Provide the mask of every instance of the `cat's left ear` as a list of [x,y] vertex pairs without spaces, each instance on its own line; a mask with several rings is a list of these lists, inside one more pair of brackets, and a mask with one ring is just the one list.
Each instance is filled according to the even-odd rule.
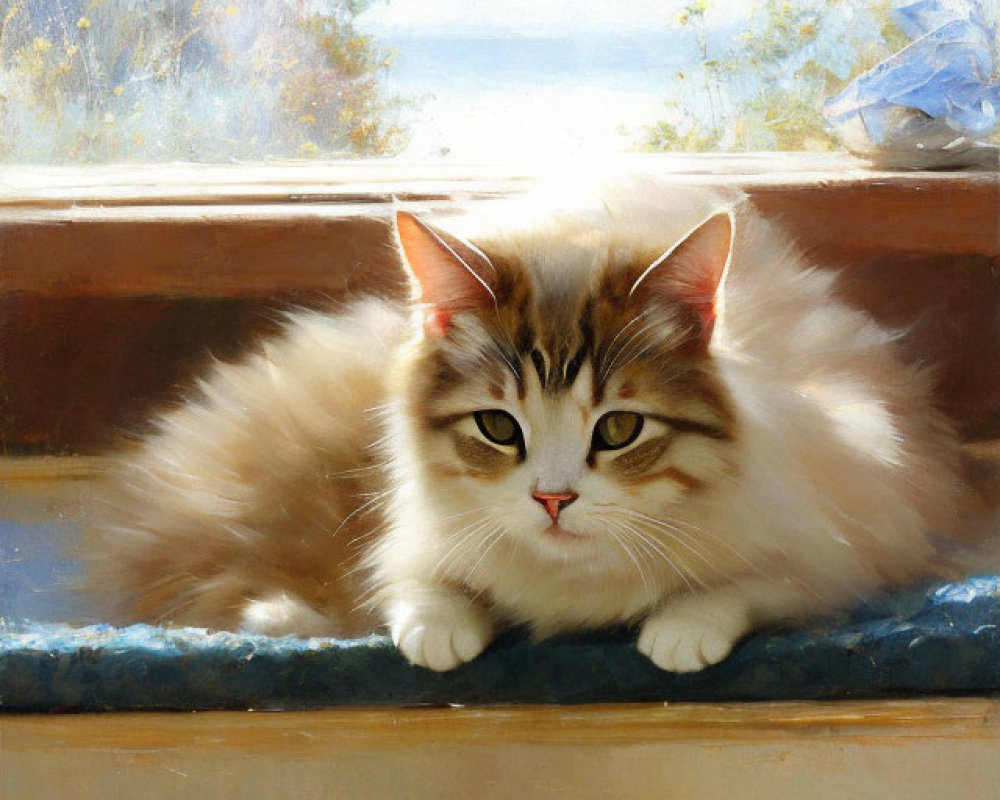
[[727,209],[713,214],[697,226],[673,247],[658,258],[640,274],[631,288],[630,297],[645,301],[658,298],[680,304],[689,310],[696,328],[695,336],[705,346],[711,337],[718,311],[719,291],[731,258],[735,224],[734,213]]
[[425,328],[432,333],[443,336],[450,329],[452,316],[458,312],[489,307],[496,304],[496,297],[489,280],[495,276],[495,270],[486,255],[470,243],[430,225],[411,213],[401,210],[396,212],[396,229],[405,265],[414,285],[414,299],[425,308]]

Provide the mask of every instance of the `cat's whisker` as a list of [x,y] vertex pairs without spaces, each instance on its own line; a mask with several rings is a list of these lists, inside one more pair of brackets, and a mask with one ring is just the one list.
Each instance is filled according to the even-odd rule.
[[[507,546],[507,557],[504,561],[503,565],[498,568],[502,571],[508,569],[512,563],[516,553],[516,546]],[[486,594],[489,588],[488,583],[484,582],[480,588],[473,588],[471,597],[475,600],[478,600]],[[508,536],[507,540],[509,544],[517,544],[512,542]],[[520,597],[520,593],[513,596],[515,600]]]
[[649,524],[663,529],[680,536],[685,536],[690,541],[699,541],[701,537],[711,540],[736,558],[755,571],[759,571],[760,567],[752,562],[731,543],[693,523],[685,520],[675,519],[669,521],[644,514],[633,509],[615,504],[594,504],[604,508],[608,508],[615,512],[643,520]]
[[[636,525],[624,520],[604,517],[602,521],[606,524],[614,524],[628,532],[629,536],[635,538],[637,543],[647,555],[657,561],[668,558],[674,558],[679,562],[683,563],[676,552],[665,542],[652,538],[649,534],[644,532]],[[685,575],[690,572],[685,564]]]
[[391,400],[383,403],[369,406],[363,409],[362,413],[366,415],[382,415],[395,410],[399,409],[401,404],[399,400]]
[[484,563],[489,554],[494,548],[498,542],[505,538],[505,531],[502,525],[498,524],[492,530],[486,539],[487,545],[480,555],[478,559],[469,571],[468,576],[470,583],[481,565]]
[[[701,542],[707,539],[716,545],[723,551],[732,556],[749,569],[760,574],[766,574],[760,565],[751,560],[732,543],[725,540],[710,532],[690,523],[678,521],[670,522],[659,520],[658,522],[677,535],[686,537],[690,541]],[[690,530],[685,530],[683,526],[688,526]]]
[[463,554],[463,548],[479,537],[481,533],[492,525],[492,520],[488,519],[478,520],[453,532],[449,537],[449,541],[453,540],[450,548],[438,560],[431,574],[436,579],[445,573],[451,564],[452,559]]
[[[642,337],[646,335],[656,327],[657,321],[654,319],[646,322],[638,329],[631,332],[630,336],[612,352],[610,360],[606,362],[601,374],[601,380],[604,381],[608,379],[616,369],[621,369],[622,367],[618,365],[618,361],[625,353],[630,351]],[[629,359],[629,363],[635,359]],[[645,315],[640,315],[639,319]]]
[[[704,552],[693,544],[679,537],[675,531],[660,529],[659,534],[667,536],[674,542],[687,550],[707,567],[710,572],[716,573],[725,578],[732,578],[717,562],[716,559],[711,558],[709,553]],[[631,525],[631,529],[636,536],[640,537],[651,547],[658,550],[662,547],[666,547],[666,543],[651,537],[653,531],[643,532],[638,525]],[[688,571],[700,584],[705,585],[704,581],[689,569]],[[677,552],[671,548],[670,552],[674,557],[679,559]]]
[[635,566],[646,595],[652,597],[654,593],[650,585],[648,577],[640,562],[630,549],[626,538],[615,532],[617,528],[627,530],[626,526],[613,525],[608,529],[611,534],[611,539],[620,546],[626,555]]
[[[666,547],[664,542],[662,547],[656,548],[656,554],[657,558],[662,559],[678,576],[683,582],[690,592],[694,592],[695,590],[686,570],[679,566],[684,563],[675,552]],[[631,535],[635,536],[636,532],[634,527],[619,520],[619,526]]]
[[380,475],[384,470],[386,465],[379,463],[334,472],[322,473],[321,477],[332,480],[353,478],[355,477],[371,475]]
[[[481,547],[488,541],[493,532],[482,537],[483,530],[496,523],[488,514],[484,519],[476,521],[449,534],[448,539],[454,540],[449,550],[440,558],[432,574],[439,576],[450,566],[449,561],[463,555],[463,548],[482,538]],[[494,506],[499,505],[504,501],[494,501],[464,512],[463,515],[479,511]]]
[[611,340],[608,345],[609,350],[615,346],[621,336],[634,325],[641,321],[651,313],[651,309],[646,309],[631,318],[628,322],[619,329]]
[[712,570],[728,580],[732,580],[735,576],[723,569],[716,558],[712,558],[710,553],[704,553],[694,545],[705,545],[704,538],[709,540],[740,561],[751,570],[762,575],[766,574],[759,565],[755,564],[738,551],[733,545],[718,537],[692,525],[697,532],[686,531],[671,522],[651,517],[621,506],[617,512],[641,521],[680,544],[689,550]]
[[[684,565],[686,574],[696,583],[703,588],[707,588],[709,584],[702,576],[702,571],[693,569],[690,563],[684,561],[676,550],[669,548],[666,543],[658,538],[650,531],[644,531],[638,526],[634,526],[634,531],[655,553],[665,549],[675,558]],[[687,546],[683,541],[675,540],[683,546],[708,567],[708,572],[714,572],[725,578],[731,578],[729,574],[718,566],[713,559],[709,558],[698,549]]]
[[691,564],[675,550],[669,547],[667,543],[641,531],[637,526],[631,526],[632,534],[636,536],[640,543],[650,555],[651,560],[657,562],[668,559],[678,565],[688,591],[695,591],[695,585],[704,589],[709,587],[709,582],[705,580],[700,571],[693,569]]
[[[606,355],[599,378],[602,382],[606,380],[613,370],[614,362],[621,350],[620,346],[616,349],[619,338],[634,325],[642,321],[651,313],[651,309],[647,309],[632,318],[623,326],[618,331],[607,346],[605,351]],[[607,354],[611,355],[611,361],[607,361]]]
[[[658,326],[659,320],[653,319],[634,332],[619,348],[615,355],[613,360],[605,374],[609,377],[614,368],[619,371],[633,363],[647,353],[654,350],[656,343],[649,340],[649,334],[655,332]],[[625,355],[625,361],[619,364],[618,359]]]
[[519,352],[513,337],[507,327],[504,323],[500,313],[499,307],[495,307],[495,313],[497,325],[496,329],[500,334],[507,349],[502,347],[498,347],[501,357],[505,362],[516,377],[520,372],[520,368],[515,363],[510,354]]
[[688,575],[692,572],[687,566],[676,551],[669,547],[666,542],[653,538],[650,534],[642,531],[637,525],[621,520],[616,520],[617,524],[624,527],[630,535],[635,537],[647,553],[651,553],[654,558],[675,560],[685,567],[684,574]]
[[483,510],[508,503],[506,499],[500,499],[481,504],[461,511],[452,513],[439,518],[439,522],[448,522],[472,514],[482,512]]
[[[461,548],[470,542],[490,521],[489,516],[484,520],[480,520],[459,528],[448,535],[448,540],[453,542],[447,553],[440,558],[432,574],[438,576],[446,569],[451,558],[458,555]],[[454,521],[470,515],[480,513],[486,509],[504,504],[506,500],[495,500],[441,518],[441,522]]]
[[[503,347],[497,347],[495,351],[501,361],[503,361],[513,375],[518,376],[520,373],[520,367],[510,353],[516,353],[517,350],[505,329],[501,328],[507,340],[509,351]],[[486,359],[489,364],[497,359]]]
[[380,597],[384,592],[384,588],[377,583],[371,580],[366,585],[360,589],[352,609],[352,613],[362,612],[371,613],[375,611],[377,606],[380,601]]
[[392,492],[388,490],[384,490],[373,493],[369,500],[358,506],[343,518],[339,525],[330,535],[332,537],[336,536],[349,522],[358,517],[377,510],[392,497]]

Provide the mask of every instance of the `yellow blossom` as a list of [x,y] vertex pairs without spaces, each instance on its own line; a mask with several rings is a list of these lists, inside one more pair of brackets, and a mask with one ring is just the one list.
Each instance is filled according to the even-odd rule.
[[90,27],[91,23],[88,17],[82,15],[77,22],[77,27],[80,29],[86,29]]
[[235,17],[239,12],[238,8],[235,4],[231,3],[225,8],[224,12],[227,16],[231,17]]
[[315,156],[319,151],[318,145],[310,141],[302,144],[299,149],[302,154],[307,157]]
[[52,42],[46,39],[38,37],[34,39],[33,46],[36,51],[41,52],[47,52],[52,46]]
[[119,85],[120,86],[116,86],[113,90],[113,94],[117,97],[123,96],[122,95],[124,91],[123,87]]
[[79,47],[75,45],[68,45],[65,50],[67,57],[72,58],[79,51]]
[[144,141],[144,137],[140,134],[136,134],[133,140],[136,146],[141,146]]
[[310,125],[316,125],[316,117],[312,114],[308,113],[300,116],[299,121],[302,123]]
[[197,18],[201,13],[202,9],[202,5],[201,0],[197,0],[192,6],[190,14],[193,18]]

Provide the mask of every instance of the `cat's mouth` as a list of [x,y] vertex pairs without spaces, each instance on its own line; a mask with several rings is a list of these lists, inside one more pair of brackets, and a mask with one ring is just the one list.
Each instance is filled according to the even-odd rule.
[[542,532],[547,536],[554,539],[563,541],[582,540],[590,538],[588,535],[573,531],[561,526],[557,523],[553,523]]

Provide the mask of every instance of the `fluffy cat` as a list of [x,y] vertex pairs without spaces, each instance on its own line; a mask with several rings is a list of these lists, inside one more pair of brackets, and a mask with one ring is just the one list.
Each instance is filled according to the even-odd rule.
[[810,266],[777,227],[759,217],[749,203],[643,179],[628,179],[566,199],[505,200],[433,222],[400,210],[396,217],[398,241],[413,289],[412,303],[370,300],[338,314],[293,314],[285,333],[239,363],[216,365],[196,397],[158,420],[158,431],[119,458],[112,472],[95,560],[103,587],[122,602],[120,617],[273,633],[353,635],[386,623],[397,646],[413,663],[444,671],[477,657],[501,625],[526,622],[539,636],[627,621],[638,626],[638,648],[662,668],[684,673],[719,661],[754,627],[846,607],[873,591],[933,572],[936,537],[953,531],[957,491],[955,434],[931,403],[929,377],[897,356],[897,336],[838,299],[836,275]]

